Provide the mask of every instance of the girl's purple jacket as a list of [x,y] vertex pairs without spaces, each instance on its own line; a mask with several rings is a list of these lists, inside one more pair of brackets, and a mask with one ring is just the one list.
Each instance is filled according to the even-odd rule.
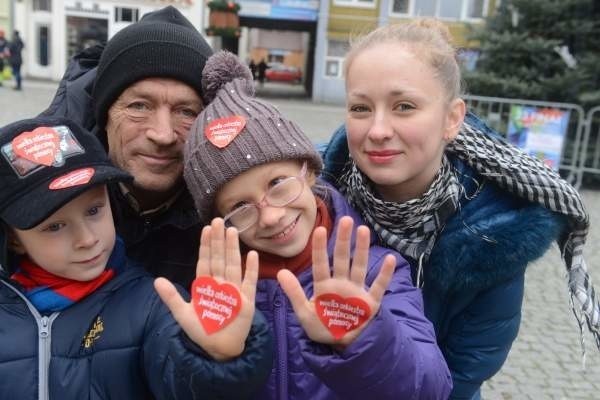
[[[433,325],[425,318],[421,291],[412,284],[409,264],[397,253],[376,245],[372,235],[366,283],[369,287],[376,277],[385,254],[394,254],[397,260],[396,270],[378,312],[358,338],[343,351],[339,352],[328,346],[313,342],[307,337],[299,323],[285,294],[275,279],[263,279],[258,282],[256,303],[258,308],[266,317],[272,329],[275,340],[275,361],[267,386],[255,397],[259,399],[303,399],[307,400],[332,399],[370,399],[374,400],[395,399],[448,399],[452,386],[450,373],[436,342]],[[332,254],[339,220],[343,216],[348,215],[354,218],[355,228],[362,223],[360,217],[336,190],[328,186],[328,201],[334,228],[328,244],[329,254]],[[313,295],[312,268],[308,268],[297,277],[309,297]]]

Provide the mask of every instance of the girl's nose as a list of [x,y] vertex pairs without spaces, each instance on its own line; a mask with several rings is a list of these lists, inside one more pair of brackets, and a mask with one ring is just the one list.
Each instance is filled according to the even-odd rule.
[[272,226],[278,224],[281,219],[285,214],[285,207],[275,207],[267,205],[259,209],[259,216],[258,223],[261,228]]

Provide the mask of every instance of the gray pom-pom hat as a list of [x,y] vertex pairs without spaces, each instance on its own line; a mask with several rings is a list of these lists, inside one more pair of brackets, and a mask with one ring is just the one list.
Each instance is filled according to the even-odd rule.
[[216,214],[214,200],[217,192],[223,185],[237,176],[255,166],[277,161],[290,160],[307,160],[310,169],[319,174],[322,168],[322,161],[311,140],[305,135],[297,124],[283,116],[275,107],[254,97],[254,85],[251,73],[247,66],[231,53],[220,51],[209,58],[202,73],[202,80],[204,99],[208,105],[200,114],[191,128],[184,150],[184,177],[188,188],[194,200],[201,222],[208,223]]

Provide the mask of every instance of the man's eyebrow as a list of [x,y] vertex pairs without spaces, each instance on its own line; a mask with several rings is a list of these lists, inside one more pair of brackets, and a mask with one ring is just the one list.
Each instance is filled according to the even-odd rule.
[[139,89],[137,88],[133,88],[133,89],[123,96],[120,98],[128,98],[137,97],[150,98],[154,97],[152,91]]
[[[156,94],[156,92],[152,90],[146,89],[141,89],[135,88],[130,91],[128,95],[121,98],[129,100],[132,98],[142,98],[147,100],[154,101],[160,100],[160,96]],[[203,103],[201,99],[192,99],[188,97],[183,98],[175,98],[172,102],[173,104],[182,105],[192,105],[203,106]]]

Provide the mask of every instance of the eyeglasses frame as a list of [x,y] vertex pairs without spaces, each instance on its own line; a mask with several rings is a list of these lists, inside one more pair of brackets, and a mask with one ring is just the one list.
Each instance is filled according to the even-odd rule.
[[[258,220],[260,216],[260,210],[268,206],[272,207],[281,208],[285,207],[297,200],[302,194],[306,181],[306,176],[308,168],[308,162],[304,161],[299,175],[295,176],[289,176],[266,191],[261,200],[257,203],[249,203],[239,207],[226,214],[223,218],[225,226],[227,226],[227,221],[231,219],[231,217],[242,210],[252,207],[257,209],[258,212],[256,220],[245,227],[241,229],[232,224],[230,226],[237,228],[238,233],[242,233],[254,225]],[[268,203],[267,199],[268,195],[273,189],[287,181],[292,179],[301,181],[301,189],[294,198],[282,205],[273,205]]]

